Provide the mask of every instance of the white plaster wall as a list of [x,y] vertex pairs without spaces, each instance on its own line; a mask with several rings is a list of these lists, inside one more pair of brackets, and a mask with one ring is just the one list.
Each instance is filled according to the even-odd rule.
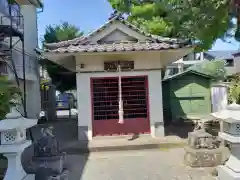
[[[148,77],[149,89],[149,93],[150,115],[151,133],[153,137],[158,136],[164,136],[163,117],[162,93],[161,76],[161,72],[159,69],[159,71],[125,72],[121,72],[120,75],[123,76],[130,76],[147,75]],[[93,77],[115,77],[118,75],[115,73],[77,73],[77,90],[78,112],[78,126],[87,126],[88,128],[88,133],[87,135],[90,140],[92,136],[92,122],[91,97],[90,78]],[[156,123],[162,124],[160,125],[162,126],[156,127]]]
[[234,56],[234,63],[235,71],[236,73],[240,72],[240,56],[236,56],[235,58]]
[[[77,71],[85,72],[88,71],[104,71],[104,62],[107,61],[122,60],[135,61],[134,64],[134,69],[160,69],[162,66],[160,59],[160,53],[152,53],[144,52],[146,53],[132,54],[119,54],[113,55],[115,54],[109,55],[99,55],[91,56],[85,55],[87,56],[76,57],[76,65]],[[82,69],[80,69],[80,64],[84,64],[86,66]]]

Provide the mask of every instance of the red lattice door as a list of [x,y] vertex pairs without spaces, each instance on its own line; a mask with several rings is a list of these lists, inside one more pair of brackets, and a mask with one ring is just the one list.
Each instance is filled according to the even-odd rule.
[[92,100],[92,108],[93,130],[93,135],[96,136],[113,135],[136,134],[150,133],[150,126],[148,112],[148,84],[146,76],[137,76],[135,77],[122,77],[122,95],[123,99],[124,121],[123,125],[118,123],[119,118],[118,111],[119,106],[118,103],[119,90],[118,83],[118,77],[104,78],[91,78]]

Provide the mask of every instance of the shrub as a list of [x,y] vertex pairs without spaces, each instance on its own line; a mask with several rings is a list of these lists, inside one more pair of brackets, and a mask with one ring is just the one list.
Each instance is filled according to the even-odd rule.
[[7,76],[1,76],[0,74],[0,120],[5,118],[6,114],[7,114],[10,112],[10,108],[14,105],[18,104],[18,102],[17,101],[19,96],[21,96],[21,92],[19,88],[15,86],[13,82],[9,80]]

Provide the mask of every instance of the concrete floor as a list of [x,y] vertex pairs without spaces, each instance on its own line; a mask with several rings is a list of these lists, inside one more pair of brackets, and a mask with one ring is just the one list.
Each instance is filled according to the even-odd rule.
[[183,160],[184,150],[182,149],[172,149],[163,151],[157,150],[133,151],[109,152],[93,153],[88,156],[80,155],[72,155],[68,156],[67,161],[67,165],[70,170],[70,175],[69,179],[74,180],[94,180],[98,179],[107,180],[211,180],[215,179],[210,175],[212,168],[204,169],[194,169],[186,167],[182,164]]

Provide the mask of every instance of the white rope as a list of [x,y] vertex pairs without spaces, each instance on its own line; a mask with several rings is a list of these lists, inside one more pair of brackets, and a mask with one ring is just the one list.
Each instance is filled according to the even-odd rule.
[[118,123],[121,124],[125,123],[124,122],[124,118],[123,115],[124,114],[123,107],[122,92],[121,73],[121,66],[119,63],[118,67],[119,77],[118,76],[119,80],[118,82],[119,90],[119,112],[118,110],[119,115],[119,119]]

